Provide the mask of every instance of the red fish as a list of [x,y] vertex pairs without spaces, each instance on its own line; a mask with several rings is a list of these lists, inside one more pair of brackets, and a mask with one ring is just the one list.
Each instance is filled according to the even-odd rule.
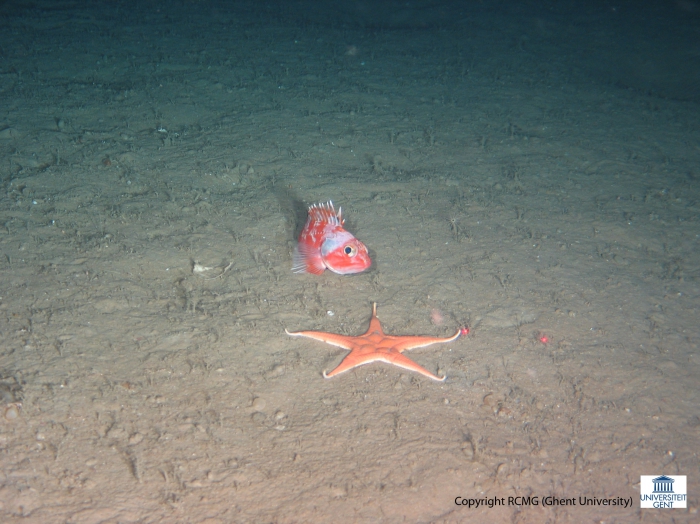
[[338,274],[352,274],[361,272],[370,267],[371,261],[366,246],[343,228],[344,221],[341,207],[336,213],[333,204],[330,200],[327,204],[322,203],[313,205],[309,208],[307,221],[301,233],[294,253],[292,270],[297,273],[303,273],[322,274],[326,268]]

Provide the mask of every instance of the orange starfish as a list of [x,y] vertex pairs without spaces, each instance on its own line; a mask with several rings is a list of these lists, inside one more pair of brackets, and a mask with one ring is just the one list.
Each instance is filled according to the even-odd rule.
[[445,338],[417,336],[393,336],[384,334],[376,314],[377,303],[373,303],[373,310],[369,328],[366,333],[360,336],[348,336],[317,331],[308,331],[290,332],[285,329],[288,335],[298,337],[307,337],[349,350],[351,351],[338,366],[329,373],[323,372],[324,378],[330,378],[359,366],[379,361],[395,365],[408,370],[417,372],[431,379],[441,382],[445,380],[446,376],[439,377],[416,363],[402,354],[406,350],[422,347],[438,343],[450,342],[469,332],[468,328],[461,328],[455,335]]

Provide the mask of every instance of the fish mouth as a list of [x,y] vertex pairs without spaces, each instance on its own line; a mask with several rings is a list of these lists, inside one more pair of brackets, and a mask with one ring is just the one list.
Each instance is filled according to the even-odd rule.
[[361,265],[346,267],[336,268],[330,265],[326,264],[327,268],[331,271],[337,274],[344,275],[350,275],[362,273],[374,268],[369,258],[366,265]]

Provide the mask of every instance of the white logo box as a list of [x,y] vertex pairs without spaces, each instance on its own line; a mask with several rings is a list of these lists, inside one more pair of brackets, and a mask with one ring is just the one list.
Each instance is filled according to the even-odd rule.
[[687,507],[687,477],[684,475],[642,475],[640,478],[640,508],[673,509]]

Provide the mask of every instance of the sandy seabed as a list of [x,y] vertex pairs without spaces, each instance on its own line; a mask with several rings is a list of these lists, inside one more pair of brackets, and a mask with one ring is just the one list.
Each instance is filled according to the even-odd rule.
[[[422,2],[348,3],[324,14],[310,4],[173,2],[144,5],[20,2],[2,6],[0,89],[0,519],[3,523],[428,522],[697,522],[700,436],[700,226],[700,95],[667,75],[668,59],[646,53],[659,45],[622,43],[624,28],[640,21],[629,11],[592,7],[573,22],[563,8],[481,3],[457,13]],[[410,358],[449,378],[442,384],[385,364],[372,364],[326,381],[323,377],[347,352],[310,340],[288,338],[284,329],[360,334],[367,328],[373,301],[387,334],[448,336],[466,324],[471,333],[454,343],[413,350]],[[309,204],[330,200],[343,207],[350,230],[369,247],[374,267],[360,275],[294,275],[290,257]],[[688,509],[639,510],[639,475],[688,475]],[[513,505],[470,509],[455,505],[455,498],[545,497],[633,498],[633,507]]]

